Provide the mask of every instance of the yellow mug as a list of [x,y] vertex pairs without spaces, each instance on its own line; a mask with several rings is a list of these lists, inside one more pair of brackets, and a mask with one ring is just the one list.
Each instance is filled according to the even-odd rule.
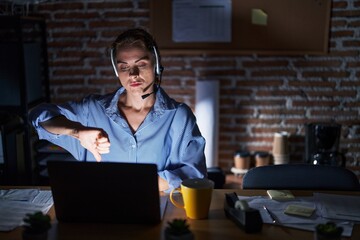
[[[170,200],[176,207],[185,209],[186,215],[188,218],[195,219],[203,219],[207,218],[211,202],[212,195],[212,191],[214,187],[214,182],[205,178],[203,179],[197,178],[193,179],[187,179],[182,182],[180,188],[173,189],[170,194]],[[178,203],[174,198],[173,194],[175,190],[178,190],[182,195],[183,200],[183,204]]]

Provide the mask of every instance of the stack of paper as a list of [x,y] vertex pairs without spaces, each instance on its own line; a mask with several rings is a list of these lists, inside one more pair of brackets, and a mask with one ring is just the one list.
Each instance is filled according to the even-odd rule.
[[337,195],[333,194],[314,193],[315,201],[320,203],[319,205],[321,216],[325,218],[352,221],[360,222],[360,196]]
[[19,226],[23,224],[23,219],[27,213],[33,213],[37,211],[41,211],[46,214],[53,204],[53,201],[51,191],[44,191],[37,189],[10,189],[8,190],[0,190],[0,231],[10,231]]

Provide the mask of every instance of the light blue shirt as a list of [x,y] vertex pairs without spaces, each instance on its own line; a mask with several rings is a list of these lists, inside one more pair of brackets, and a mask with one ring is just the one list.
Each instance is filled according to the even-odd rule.
[[201,178],[206,177],[206,166],[204,153],[205,141],[200,132],[196,123],[196,119],[190,108],[185,103],[179,103],[172,99],[160,88],[156,93],[156,100],[154,105],[135,133],[132,132],[127,122],[118,110],[118,102],[120,95],[126,91],[123,87],[115,92],[107,95],[89,95],[79,102],[70,102],[62,105],[42,104],[31,111],[30,120],[37,131],[40,139],[45,139],[69,151],[77,160],[86,161],[96,161],[91,152],[82,147],[79,140],[69,136],[52,134],[38,124],[56,116],[63,115],[70,120],[78,122],[85,126],[100,128],[107,132],[111,145],[109,154],[102,154],[102,161],[140,163],[156,163],[158,170],[158,175],[169,182],[170,189],[179,187],[183,179],[192,178]]

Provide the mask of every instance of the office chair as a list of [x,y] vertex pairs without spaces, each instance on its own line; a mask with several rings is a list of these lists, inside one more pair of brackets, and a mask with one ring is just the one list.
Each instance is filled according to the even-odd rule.
[[297,189],[312,190],[329,190],[352,191],[360,191],[360,185],[359,180],[353,172],[345,168],[333,166],[302,164],[285,164],[281,165],[271,165],[252,168],[243,176],[242,189],[286,189],[293,190]]

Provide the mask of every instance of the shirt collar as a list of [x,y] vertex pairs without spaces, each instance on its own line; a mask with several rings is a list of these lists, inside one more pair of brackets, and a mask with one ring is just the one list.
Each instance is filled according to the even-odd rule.
[[[162,114],[166,111],[175,109],[178,104],[175,100],[171,99],[161,87],[159,87],[155,94],[156,94],[156,98],[154,106],[152,111],[156,114]],[[118,114],[118,102],[121,95],[126,91],[124,87],[120,87],[118,90],[110,94],[106,95],[104,95],[100,100],[99,98],[99,102],[105,109],[106,113],[110,116],[114,114]]]

